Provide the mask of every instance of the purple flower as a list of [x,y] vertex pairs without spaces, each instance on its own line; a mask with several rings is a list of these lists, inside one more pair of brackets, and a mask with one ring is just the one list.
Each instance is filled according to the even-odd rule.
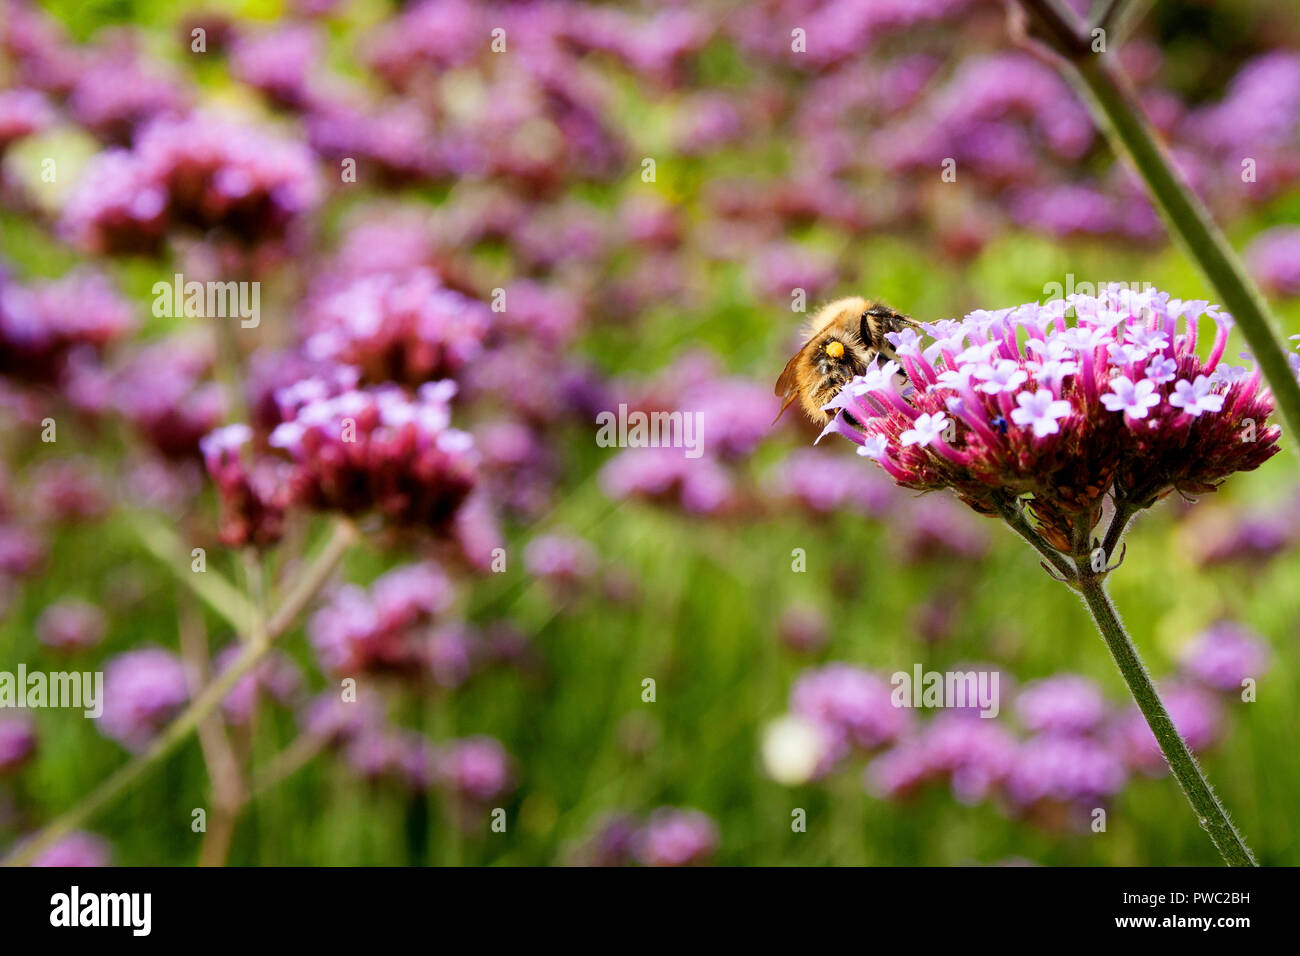
[[1155,394],[1156,383],[1146,379],[1142,379],[1135,383],[1125,376],[1120,376],[1110,381],[1111,392],[1101,396],[1101,400],[1106,409],[1113,412],[1121,412],[1135,419],[1147,418],[1148,410],[1160,404],[1162,396]]
[[1017,749],[1015,739],[996,721],[960,712],[945,712],[925,724],[917,733],[906,736],[893,747],[877,757],[868,765],[865,776],[868,789],[879,796],[894,799],[905,797],[931,781],[947,781],[957,799],[966,804],[975,804],[986,798],[1011,769]]
[[1060,432],[1058,420],[1069,415],[1071,410],[1070,402],[1057,399],[1049,389],[1040,389],[1033,393],[1021,392],[1015,396],[1019,407],[1011,411],[1011,421],[1022,426],[1031,426],[1036,437],[1042,437]]
[[429,562],[399,567],[376,579],[369,592],[354,585],[345,585],[334,592],[327,603],[311,618],[308,629],[312,643],[326,671],[335,674],[353,675],[367,671],[417,672],[426,665],[427,626],[450,607],[454,595],[450,582],[438,567]]
[[1194,383],[1190,383],[1185,380],[1180,380],[1175,383],[1175,393],[1168,399],[1172,406],[1181,408],[1188,414],[1197,417],[1206,412],[1218,412],[1222,410],[1225,395],[1211,392],[1214,384],[1206,375],[1197,375]]
[[911,711],[893,706],[890,684],[874,674],[847,664],[834,663],[803,673],[792,688],[790,694],[790,711],[812,721],[825,730],[829,742],[825,771],[855,746],[867,752],[893,742],[905,732],[911,722]]
[[189,689],[181,662],[174,654],[157,647],[147,647],[125,653],[109,660],[105,668],[103,695],[103,715],[97,723],[101,733],[133,751],[142,751],[153,738],[189,700]]
[[1220,621],[1195,636],[1181,649],[1180,662],[1185,672],[1208,687],[1225,692],[1240,692],[1244,681],[1248,678],[1256,679],[1268,669],[1269,654],[1267,644],[1258,634],[1233,621]]
[[30,865],[34,867],[54,867],[61,868],[70,867],[100,868],[111,866],[111,857],[109,845],[105,840],[95,835],[82,831],[74,831],[43,851],[34,858]]
[[1300,295],[1300,228],[1281,226],[1261,232],[1252,242],[1245,252],[1245,257],[1252,271],[1263,285],[1275,295],[1290,297]]
[[269,444],[286,452],[296,467],[291,477],[294,501],[317,510],[335,510],[353,516],[377,510],[396,525],[446,530],[475,484],[478,461],[471,435],[450,427],[450,401],[457,387],[450,381],[421,385],[414,400],[401,389],[391,385],[330,395],[330,383],[313,378],[281,392],[285,419],[270,435]]
[[598,558],[596,551],[587,541],[578,538],[552,534],[535,537],[526,546],[524,552],[524,565],[529,573],[539,577],[566,582],[576,582],[590,577],[595,571]]
[[451,742],[439,748],[435,762],[435,778],[440,785],[449,789],[464,799],[478,803],[487,803],[505,796],[513,789],[513,776],[510,766],[510,758],[498,740],[487,736],[477,736]]
[[701,811],[663,807],[653,812],[638,834],[635,841],[635,853],[641,863],[648,866],[688,866],[706,862],[717,849],[719,842],[717,826],[712,819]]
[[[242,726],[249,724],[260,700],[265,696],[286,705],[297,692],[301,683],[301,674],[296,664],[284,654],[274,650],[250,671],[239,678],[222,701],[222,712],[231,724]],[[220,676],[240,655],[243,649],[241,645],[229,645],[217,655],[214,665],[214,678]]]
[[[930,326],[937,342],[899,357],[907,382],[878,370],[851,380],[828,406],[839,411],[827,427],[865,449],[901,485],[918,490],[954,489],[959,497],[981,513],[995,513],[1000,496],[1030,497],[1029,507],[1048,543],[1066,551],[1079,516],[1097,523],[1102,501],[1114,485],[1137,507],[1146,507],[1173,488],[1190,495],[1212,490],[1233,472],[1254,469],[1278,451],[1279,426],[1266,424],[1253,442],[1241,441],[1242,421],[1264,422],[1274,406],[1257,373],[1211,381],[1225,350],[1232,321],[1209,302],[1173,300],[1165,293],[1111,285],[1095,296],[1079,295],[992,312],[979,310],[958,323]],[[1061,356],[1073,352],[1078,371],[1040,388],[1070,406],[1070,428],[1043,434],[1015,420],[1009,394],[974,387],[971,373],[1007,383],[1017,377],[1005,363],[1032,376],[1040,356]],[[1139,328],[1147,341],[1166,340],[1164,358],[1174,360],[1179,381],[1207,379],[1186,398],[1204,410],[1194,416],[1163,400],[1180,393],[1142,376],[1133,362],[1117,368],[1107,361],[1111,347]],[[1207,360],[1195,350],[1201,316],[1214,318],[1217,330]],[[939,438],[939,423],[952,426],[947,438]],[[1036,394],[1041,383],[1027,379]],[[1181,322],[1186,333],[1174,335]],[[1072,310],[1075,324],[1065,322]]]
[[1074,735],[1043,734],[1032,737],[1021,746],[1005,780],[1005,790],[1012,804],[1027,809],[1041,800],[1090,808],[1098,802],[1117,793],[1126,782],[1127,772],[1121,759],[1104,744],[1086,737]]
[[1035,733],[1054,734],[1086,734],[1098,729],[1107,716],[1108,708],[1105,699],[1093,681],[1078,675],[1062,674],[1025,684],[1015,700],[1015,710],[1025,728]]
[[26,715],[7,716],[0,717],[0,774],[11,772],[20,768],[35,752],[37,741],[33,719]]
[[97,606],[79,600],[65,600],[47,606],[36,621],[36,630],[39,640],[43,645],[62,651],[83,650],[97,645],[104,637],[106,626],[104,614]]

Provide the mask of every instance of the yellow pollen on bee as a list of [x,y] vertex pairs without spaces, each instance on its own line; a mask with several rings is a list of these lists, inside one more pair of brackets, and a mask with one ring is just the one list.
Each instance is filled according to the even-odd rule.
[[839,358],[843,356],[845,349],[843,343],[836,341],[832,341],[826,345],[825,350],[827,354],[833,358]]

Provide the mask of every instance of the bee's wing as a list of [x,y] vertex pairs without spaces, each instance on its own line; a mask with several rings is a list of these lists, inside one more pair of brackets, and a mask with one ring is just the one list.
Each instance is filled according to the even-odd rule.
[[798,380],[797,375],[798,363],[808,350],[813,346],[814,342],[811,338],[786,364],[775,385],[774,394],[783,399],[783,404],[772,424],[776,424],[790,405],[798,398]]

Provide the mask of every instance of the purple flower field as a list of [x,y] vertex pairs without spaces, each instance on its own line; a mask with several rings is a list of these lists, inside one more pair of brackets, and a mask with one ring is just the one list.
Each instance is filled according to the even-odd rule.
[[[411,1],[0,3],[0,862],[38,866],[847,866],[1300,864],[1294,818],[1299,792],[1300,474],[1291,435],[1300,391],[1300,17],[1289,0],[1155,0],[1060,57],[1017,0]],[[1147,158],[1101,130],[1098,109],[1127,111],[1160,148]],[[1085,96],[1078,79],[1121,84],[1120,105]],[[824,306],[857,296],[845,322],[808,325]],[[812,416],[781,372],[798,352]],[[1221,249],[1194,241],[1195,214],[1223,229]]]

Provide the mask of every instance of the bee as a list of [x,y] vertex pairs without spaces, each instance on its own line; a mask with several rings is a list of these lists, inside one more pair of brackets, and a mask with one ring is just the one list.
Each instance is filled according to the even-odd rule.
[[820,308],[811,319],[807,328],[808,340],[786,365],[775,386],[775,394],[784,401],[776,421],[797,398],[807,415],[816,424],[825,425],[830,417],[821,408],[833,399],[850,380],[866,371],[871,364],[895,358],[893,348],[885,336],[917,323],[884,304],[859,297],[849,297],[836,300]]

